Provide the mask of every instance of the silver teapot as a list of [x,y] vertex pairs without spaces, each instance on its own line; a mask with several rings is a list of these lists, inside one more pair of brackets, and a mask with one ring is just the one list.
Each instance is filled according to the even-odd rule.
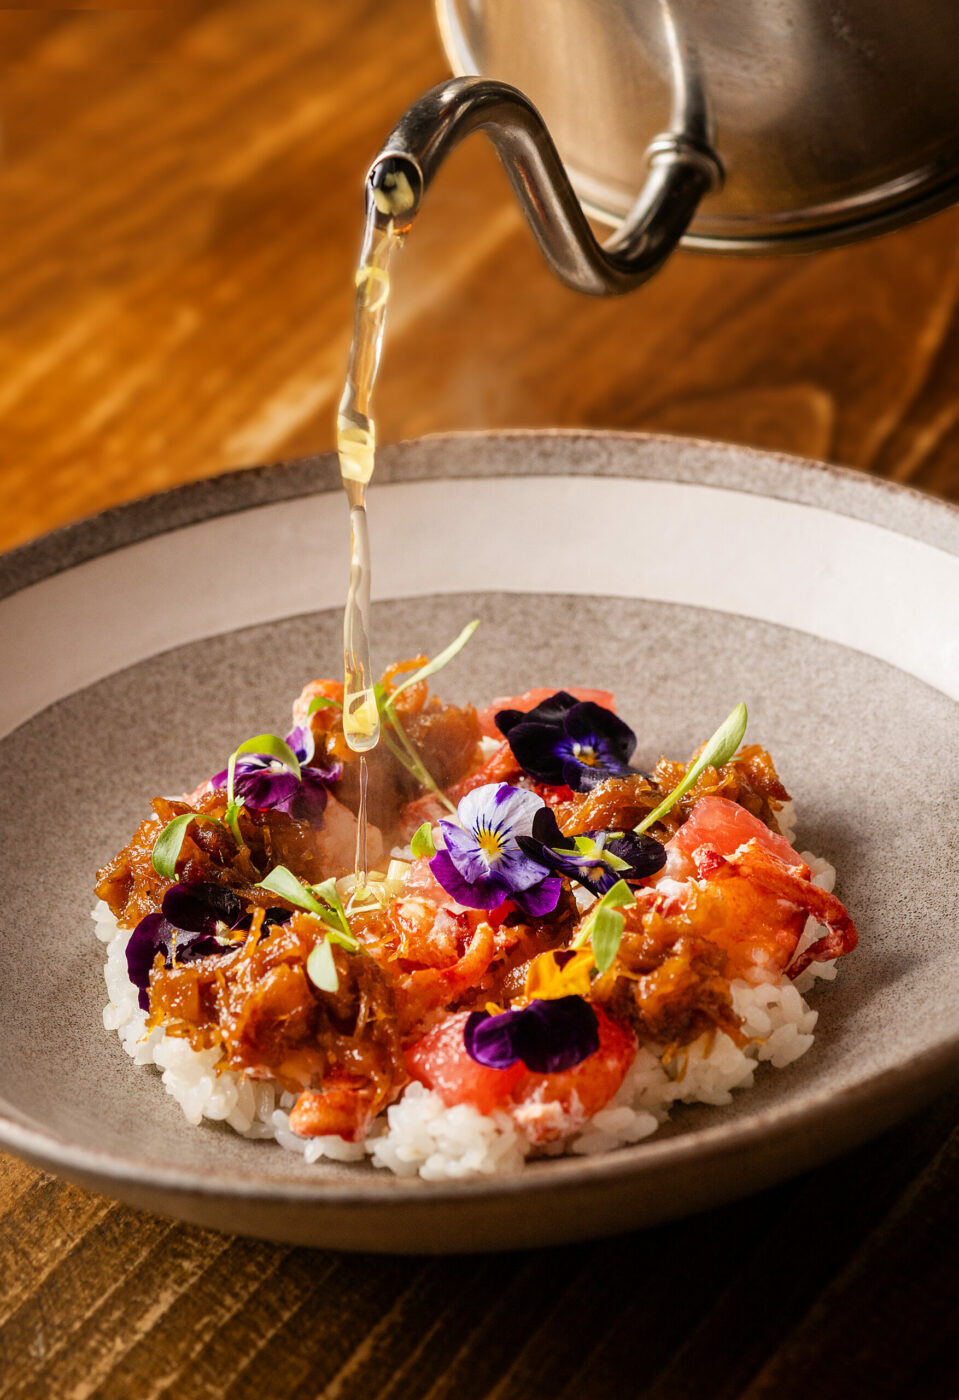
[[[959,0],[441,0],[436,2],[443,43],[457,76],[426,93],[398,122],[369,173],[370,193],[385,211],[397,179],[405,192],[403,213],[412,219],[439,163],[467,134],[483,128],[493,141],[546,258],[563,282],[588,294],[621,294],[649,278],[678,243],[709,251],[762,252],[811,249],[854,240],[905,224],[959,199]],[[603,245],[594,236],[589,220],[616,230]]]

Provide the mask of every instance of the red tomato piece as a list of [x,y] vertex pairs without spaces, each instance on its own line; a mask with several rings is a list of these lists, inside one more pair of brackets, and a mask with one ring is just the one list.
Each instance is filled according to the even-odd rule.
[[512,1089],[526,1074],[525,1066],[520,1062],[506,1070],[491,1069],[476,1062],[468,1055],[464,1042],[464,1029],[469,1013],[460,1013],[448,1019],[425,1035],[406,1051],[406,1062],[411,1076],[439,1094],[448,1106],[466,1102],[486,1114],[507,1107]]
[[533,1142],[539,1143],[568,1137],[608,1104],[620,1087],[636,1054],[636,1039],[632,1030],[609,1017],[601,1007],[593,1006],[597,1016],[600,1045],[597,1051],[570,1070],[551,1074],[526,1073],[512,1091],[514,1117]]
[[609,1102],[620,1087],[637,1050],[634,1033],[608,1016],[600,1007],[596,1007],[600,1043],[599,1050],[571,1070],[552,1074],[533,1074],[520,1062],[506,1070],[492,1070],[475,1062],[466,1051],[463,1035],[468,1013],[460,1013],[429,1032],[406,1052],[406,1062],[412,1077],[438,1093],[449,1106],[467,1102],[486,1114],[501,1109],[511,1113],[534,1143],[567,1137]]
[[525,713],[534,708],[561,689],[565,689],[579,701],[591,701],[605,708],[615,711],[615,698],[613,693],[602,690],[579,687],[536,687],[518,696],[497,698],[484,708],[477,712],[482,734],[487,737],[496,738],[502,737],[495,724],[495,716],[497,712],[507,709],[519,710]]
[[719,796],[705,796],[697,802],[690,815],[668,844],[689,856],[706,844],[727,859],[751,839],[794,869],[800,868],[808,872],[808,868],[784,837],[773,832],[761,821],[737,803]]

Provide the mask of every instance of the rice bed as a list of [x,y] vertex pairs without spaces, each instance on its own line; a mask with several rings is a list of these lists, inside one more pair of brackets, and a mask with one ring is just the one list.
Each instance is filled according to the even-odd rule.
[[[739,980],[731,982],[733,1004],[752,1043],[740,1050],[723,1032],[703,1035],[666,1064],[654,1047],[641,1047],[617,1095],[575,1135],[563,1142],[534,1148],[518,1125],[504,1112],[485,1116],[469,1105],[446,1106],[440,1096],[414,1081],[378,1121],[366,1143],[350,1143],[335,1135],[304,1140],[290,1131],[289,1114],[295,1099],[272,1080],[253,1080],[231,1070],[217,1070],[219,1050],[195,1051],[185,1039],[167,1035],[162,1028],[147,1029],[147,1015],[138,1005],[138,991],[128,978],[125,951],[129,930],[120,930],[107,905],[101,901],[93,912],[97,937],[106,945],[105,979],[110,1000],[102,1015],[105,1029],[117,1032],[124,1049],[137,1065],[155,1065],[162,1073],[162,1083],[193,1126],[205,1119],[224,1122],[245,1138],[270,1140],[314,1163],[322,1158],[355,1163],[368,1156],[374,1166],[428,1181],[518,1172],[531,1155],[596,1154],[650,1137],[669,1116],[673,1103],[729,1104],[733,1090],[749,1088],[761,1062],[782,1070],[811,1048],[818,1014],[803,998],[816,979],[834,979],[835,963],[814,963],[796,980],[755,986]],[[831,892],[836,872],[827,861],[804,851],[816,884]],[[820,935],[817,925],[810,919],[798,947],[806,946]]]

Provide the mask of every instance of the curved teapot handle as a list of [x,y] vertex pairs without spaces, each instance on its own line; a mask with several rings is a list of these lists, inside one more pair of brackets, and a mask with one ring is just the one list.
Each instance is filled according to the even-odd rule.
[[593,295],[620,295],[648,280],[680,241],[704,195],[722,183],[722,165],[706,139],[705,109],[700,86],[680,59],[685,56],[674,50],[674,104],[672,130],[654,139],[647,151],[651,170],[634,206],[610,241],[600,245],[594,235],[541,115],[524,94],[505,83],[474,77],[454,78],[433,88],[409,108],[390,135],[367,175],[368,194],[384,217],[407,223],[413,218],[438,167],[449,154],[471,132],[485,129],[496,149],[542,251],[556,275],[569,287]]

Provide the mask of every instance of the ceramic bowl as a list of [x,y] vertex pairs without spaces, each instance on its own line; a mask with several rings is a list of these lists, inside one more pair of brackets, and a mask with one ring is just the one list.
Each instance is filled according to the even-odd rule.
[[380,661],[439,648],[474,614],[484,624],[439,687],[454,702],[520,691],[535,684],[610,688],[639,736],[639,758],[688,754],[741,697],[750,704],[750,736],[769,748],[798,805],[801,847],[825,854],[839,869],[839,891],[861,930],[861,947],[814,996],[821,1015],[814,1049],[783,1072],[766,1071],[727,1108],[684,1107],[656,1137],[606,1156],[542,1161],[503,1179],[433,1184],[359,1166],[316,1165],[213,1125],[190,1128],[152,1069],[136,1069],[101,1024],[103,955],[89,918],[95,869],[128,840],[154,793],[184,791],[216,768],[239,739],[264,729],[284,731],[290,699],[308,678],[337,671],[346,562],[346,511],[329,456],[238,473],[125,507],[46,538],[0,561],[2,896],[0,999],[0,1143],[43,1167],[122,1200],[208,1226],[295,1242],[378,1250],[460,1250],[526,1246],[619,1231],[711,1206],[810,1167],[918,1108],[959,1073],[959,513],[947,505],[853,473],[738,448],[646,436],[551,434],[453,435],[385,450],[370,497],[374,550],[375,650]]

